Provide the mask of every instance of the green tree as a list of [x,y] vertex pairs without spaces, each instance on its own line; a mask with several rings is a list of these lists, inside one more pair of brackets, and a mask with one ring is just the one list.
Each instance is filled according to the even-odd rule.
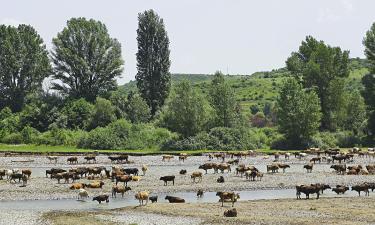
[[[341,93],[332,92],[332,89],[338,90],[339,83],[344,82],[340,80],[349,76],[349,69],[348,65],[349,61],[349,51],[343,51],[338,47],[332,47],[326,44],[322,41],[318,41],[309,35],[302,43],[298,52],[293,52],[291,56],[286,60],[287,67],[298,80],[302,82],[305,88],[315,88],[319,97],[322,111],[322,116],[321,127],[324,129],[335,130],[338,122],[334,119],[339,118],[337,115],[341,111],[343,106],[340,102]],[[331,94],[335,93],[335,97]]]
[[138,71],[136,75],[137,86],[140,92],[141,96],[145,99],[151,110],[151,115],[154,116],[157,111],[164,104],[165,100],[168,96],[170,89],[171,77],[169,71],[170,65],[170,61],[169,57],[170,53],[169,46],[169,41],[163,20],[152,10],[148,10],[138,15],[138,26],[137,33],[138,51],[136,55],[137,59],[137,69]]
[[174,91],[171,95],[170,99],[167,104],[163,113],[162,114],[162,125],[171,130],[172,131],[180,133],[183,137],[187,137],[192,136],[196,134],[201,131],[205,130],[206,126],[210,119],[211,112],[212,110],[207,101],[200,93],[198,93],[188,81],[183,81],[177,84]]
[[368,116],[368,121],[367,123],[370,134],[371,135],[375,135],[375,76],[372,74],[366,74],[362,79],[362,83],[364,87],[364,90],[362,91],[362,95],[364,99],[367,106]]
[[70,102],[67,103],[62,110],[62,116],[64,116],[67,121],[67,128],[74,129],[86,129],[89,127],[91,119],[92,113],[94,110],[94,106],[85,100],[85,99],[82,98],[77,100]]
[[143,123],[147,122],[150,118],[150,109],[145,100],[139,95],[132,92],[130,92],[128,96],[127,107],[127,114],[128,120],[129,120],[133,123]]
[[115,108],[116,117],[119,119],[124,118],[128,115],[126,115],[127,107],[127,94],[119,90],[117,90],[112,92],[109,98],[109,99]]
[[64,94],[76,99],[83,98],[90,102],[94,102],[96,97],[116,88],[116,78],[120,76],[123,70],[122,66],[123,62],[121,54],[121,45],[117,40],[110,37],[106,27],[103,23],[92,19],[88,20],[84,18],[72,18],[67,22],[67,26],[52,40],[53,44],[52,59],[54,66],[54,73],[53,78],[60,81],[53,83],[53,88]]
[[51,73],[51,69],[48,57],[48,53],[42,39],[33,27],[23,24],[16,27],[0,25],[0,109],[9,106],[13,112],[20,112],[24,104],[25,98],[28,94],[37,92],[41,90],[43,80]]
[[235,118],[236,120],[236,112],[237,102],[235,98],[235,94],[232,88],[225,81],[223,74],[220,72],[216,72],[212,80],[210,89],[209,94],[209,98],[211,105],[215,112],[215,126],[220,127],[233,127],[236,123]]
[[307,142],[318,130],[321,117],[319,99],[315,92],[312,90],[307,91],[302,89],[302,85],[298,83],[295,79],[290,78],[285,81],[282,86],[276,103],[277,111],[277,122],[279,127],[279,131],[284,135],[291,147],[303,147]]
[[367,121],[369,132],[370,130],[370,135],[375,135],[375,74],[375,23],[373,23],[370,29],[366,33],[366,35],[363,40],[363,43],[365,47],[365,51],[364,52],[368,60],[368,68],[370,73],[366,75],[362,78],[362,83],[365,89],[361,92],[364,99],[367,106],[368,112],[368,123]]
[[349,95],[346,115],[347,115],[346,119],[345,128],[354,132],[354,134],[358,134],[365,126],[366,122],[366,106],[363,98],[359,92],[360,91],[354,91]]
[[110,101],[103,98],[97,97],[94,107],[93,113],[91,117],[91,119],[90,128],[93,129],[97,127],[104,127],[116,120],[115,109],[115,108],[111,103]]

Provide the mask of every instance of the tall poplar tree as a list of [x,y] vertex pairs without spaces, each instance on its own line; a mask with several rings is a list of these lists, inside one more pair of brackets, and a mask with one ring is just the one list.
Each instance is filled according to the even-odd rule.
[[170,65],[170,61],[169,57],[170,53],[168,36],[164,24],[163,19],[158,16],[153,10],[148,10],[138,15],[138,26],[137,33],[138,51],[136,55],[137,59],[137,67],[138,71],[136,75],[137,86],[142,97],[145,99],[151,110],[151,115],[154,116],[157,111],[164,103],[169,94],[171,82],[171,77],[169,71]]

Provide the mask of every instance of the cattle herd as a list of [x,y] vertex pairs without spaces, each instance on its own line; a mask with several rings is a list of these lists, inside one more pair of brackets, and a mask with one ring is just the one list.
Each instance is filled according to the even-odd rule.
[[[180,169],[179,176],[190,174],[191,183],[201,183],[207,173],[218,174],[217,183],[225,183],[225,177],[218,175],[226,173],[243,178],[250,181],[257,181],[261,182],[265,174],[284,173],[291,167],[285,162],[292,157],[303,160],[308,156],[312,156],[308,163],[300,167],[307,173],[312,173],[316,164],[326,163],[331,164],[330,168],[338,174],[343,176],[350,175],[370,175],[375,174],[375,164],[361,165],[346,165],[352,162],[354,157],[365,158],[375,158],[375,153],[374,149],[370,148],[366,151],[356,148],[351,149],[344,153],[338,149],[321,150],[317,148],[312,148],[301,152],[280,152],[261,156],[265,159],[273,158],[272,163],[266,165],[266,171],[261,172],[255,165],[246,165],[241,162],[243,158],[256,156],[258,154],[254,151],[245,151],[229,153],[220,152],[206,154],[207,160],[206,162],[198,166],[196,171],[188,171],[184,168]],[[83,200],[87,199],[89,196],[90,189],[100,189],[107,184],[112,185],[112,189],[111,193],[93,196],[92,200],[101,203],[110,201],[110,196],[115,199],[119,193],[122,196],[132,189],[128,182],[140,182],[143,176],[147,176],[148,166],[144,165],[140,168],[123,167],[123,163],[130,163],[129,156],[125,154],[121,154],[114,156],[108,156],[108,160],[111,164],[110,168],[103,166],[73,166],[83,159],[86,164],[96,163],[96,154],[89,154],[91,155],[67,157],[66,161],[72,168],[60,168],[54,167],[46,170],[45,173],[46,178],[54,180],[58,183],[64,182],[69,185],[69,189],[78,191],[78,199]],[[348,186],[342,185],[331,186],[328,184],[318,183],[308,184],[296,185],[296,195],[297,199],[301,199],[302,192],[308,200],[311,194],[315,194],[318,200],[325,190],[329,189],[338,194],[343,194],[350,189]],[[5,178],[11,183],[21,183],[24,188],[33,172],[29,169],[4,169],[0,171],[0,180]],[[235,202],[241,197],[238,193],[227,191],[218,191],[216,195],[222,206],[227,202],[231,202],[233,208]],[[153,203],[158,202],[158,195],[150,195],[149,191],[143,190],[135,193],[134,198],[138,200],[140,205],[146,205],[149,200]],[[375,188],[375,183],[371,182],[357,184],[352,186],[350,190],[358,192],[359,197],[362,192],[369,196],[369,190],[373,191]],[[175,185],[176,173],[159,177],[164,186]],[[175,196],[167,195],[164,199],[171,203],[185,203],[185,199]],[[237,212],[235,208],[225,211],[224,215],[230,217],[237,216]],[[162,155],[160,160],[166,163],[174,159],[174,155]],[[59,157],[57,156],[46,156],[50,163],[58,163]],[[178,160],[183,163],[189,156],[185,153],[178,154]],[[197,192],[197,198],[204,198],[204,191],[200,188]],[[79,182],[84,179],[89,182]]]

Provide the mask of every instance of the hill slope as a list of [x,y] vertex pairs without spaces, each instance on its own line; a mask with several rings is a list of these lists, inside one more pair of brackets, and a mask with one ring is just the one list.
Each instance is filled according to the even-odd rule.
[[[226,75],[225,78],[230,85],[234,88],[237,100],[241,102],[242,108],[246,114],[250,111],[250,106],[256,104],[263,107],[266,102],[272,102],[276,100],[277,95],[280,85],[285,78],[290,76],[290,72],[285,68],[281,68],[276,70],[268,71],[256,72],[251,75]],[[212,78],[212,74],[172,74],[172,85],[185,80],[192,82],[195,87],[200,89],[205,94]],[[357,58],[350,59],[350,69],[351,71],[348,80],[348,84],[353,88],[361,88],[361,84],[360,81],[363,76],[368,73],[366,66],[366,60]],[[120,87],[120,89],[126,93],[132,90],[135,91],[137,90],[135,81],[131,81]]]

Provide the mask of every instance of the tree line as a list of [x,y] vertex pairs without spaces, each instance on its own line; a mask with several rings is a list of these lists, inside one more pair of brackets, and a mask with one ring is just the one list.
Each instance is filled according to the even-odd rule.
[[[136,82],[137,90],[126,93],[115,82],[123,73],[125,61],[122,57],[121,46],[118,40],[110,36],[106,27],[102,22],[84,18],[72,18],[52,41],[52,50],[48,52],[42,39],[31,25],[10,26],[0,25],[0,141],[6,143],[25,143],[74,146],[96,149],[132,149],[155,148],[165,150],[191,150],[201,149],[230,150],[264,148],[293,149],[297,148],[372,145],[375,132],[375,38],[375,24],[370,29],[363,40],[369,73],[362,78],[362,86],[358,88],[351,85],[349,52],[332,46],[308,36],[286,61],[286,67],[292,76],[284,77],[276,102],[266,105],[263,110],[272,123],[264,123],[264,115],[251,107],[252,115],[245,115],[232,87],[228,83],[220,71],[216,72],[207,87],[202,92],[187,80],[171,85],[169,38],[162,18],[151,9],[138,14],[137,41],[138,45]],[[52,81],[49,88],[43,88],[46,78]]]

